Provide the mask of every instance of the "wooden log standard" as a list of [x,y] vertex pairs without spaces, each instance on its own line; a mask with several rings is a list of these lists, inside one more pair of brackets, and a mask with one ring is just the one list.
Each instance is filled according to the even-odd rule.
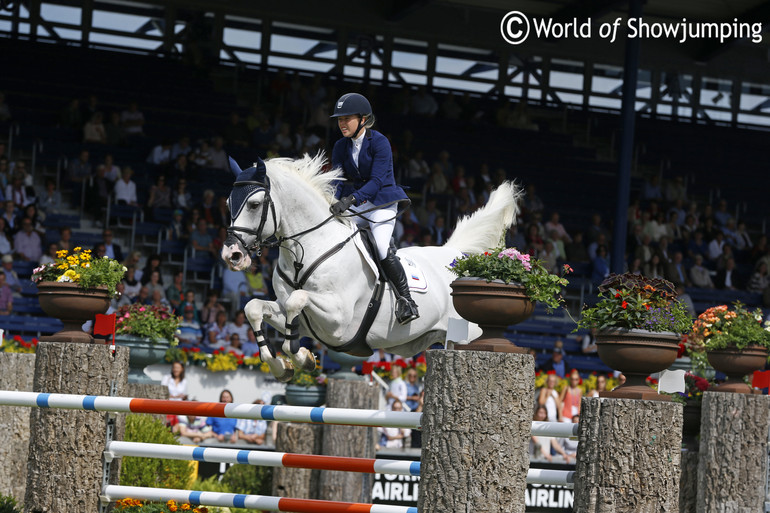
[[[287,452],[305,454],[321,454],[322,425],[282,422],[278,422],[275,448],[277,452]],[[273,471],[272,495],[278,497],[303,498],[314,499],[318,498],[318,481],[320,471],[307,469],[276,467]]]
[[768,432],[770,428],[770,396],[717,392],[705,392],[703,396],[700,449],[700,459],[698,469],[698,491],[697,512],[702,513],[752,513],[764,511],[765,490],[768,468]]
[[[99,509],[99,495],[102,485],[103,469],[102,465],[106,439],[108,413],[102,412],[39,408],[31,409],[29,458],[24,513],[97,513]],[[129,349],[118,346],[114,356],[106,345],[51,342],[42,342],[38,345],[35,366],[33,392],[125,396],[127,382]],[[118,484],[120,459],[115,459],[110,466],[110,484]],[[124,428],[124,416],[118,415],[115,433],[116,439],[122,439]]]
[[[323,425],[322,454],[327,455],[344,457],[375,458],[376,428],[356,426]],[[319,500],[371,503],[372,498],[373,474],[332,471],[321,471],[319,483]],[[329,379],[327,387],[327,407],[377,410],[379,401],[379,390],[368,382],[339,379]]]
[[681,455],[681,473],[679,499],[679,513],[696,513],[697,497],[697,478],[699,462],[699,453],[697,449],[695,450],[687,448],[682,450]]
[[679,508],[680,465],[682,436],[682,405],[674,402],[611,398],[583,398],[581,406],[578,449],[575,480],[574,513],[646,513],[677,512]]
[[[1,407],[0,412],[0,468],[0,495],[12,495],[19,504],[23,504],[26,484],[27,463],[30,428],[29,430],[30,408],[24,407]],[[35,362],[35,354],[11,353],[0,352],[0,390],[32,391]]]
[[534,359],[528,354],[471,351],[433,350],[427,352],[427,365],[430,370],[426,376],[422,432],[423,446],[418,508],[421,513],[469,512],[480,513],[520,513],[525,511],[526,477],[529,464],[528,450],[534,401]]

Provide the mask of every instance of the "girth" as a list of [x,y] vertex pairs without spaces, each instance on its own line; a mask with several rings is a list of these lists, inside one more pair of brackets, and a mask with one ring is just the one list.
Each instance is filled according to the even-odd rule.
[[[378,280],[376,284],[361,323],[356,333],[351,340],[340,346],[333,346],[323,341],[314,330],[307,315],[303,310],[301,313],[306,325],[315,339],[333,350],[361,357],[371,356],[373,351],[366,342],[366,337],[376,317],[380,307],[385,288],[385,280],[383,272],[379,267],[379,263],[375,257],[378,267]],[[302,289],[311,275],[321,264],[339,251],[358,234],[362,233],[362,239],[370,250],[374,249],[372,240],[363,234],[369,233],[359,228],[343,241],[329,249],[309,266],[302,276],[299,276],[304,266],[301,262],[294,262],[294,279],[289,278],[279,265],[276,268],[279,277],[290,286],[296,290]],[[373,254],[377,255],[375,250]]]

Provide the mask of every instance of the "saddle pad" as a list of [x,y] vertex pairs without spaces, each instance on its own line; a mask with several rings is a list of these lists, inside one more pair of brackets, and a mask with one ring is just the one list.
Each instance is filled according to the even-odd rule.
[[[424,271],[418,267],[416,263],[409,258],[402,255],[398,255],[404,269],[409,285],[410,291],[421,293],[427,293],[428,285]],[[352,239],[356,247],[374,274],[378,275],[378,268],[372,255],[368,250],[360,234]]]

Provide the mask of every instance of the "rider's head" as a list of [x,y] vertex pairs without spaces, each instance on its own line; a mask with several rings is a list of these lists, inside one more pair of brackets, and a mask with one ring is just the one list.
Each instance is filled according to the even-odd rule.
[[347,93],[339,98],[335,104],[334,111],[330,118],[337,118],[338,125],[344,137],[349,137],[356,138],[362,129],[370,129],[374,124],[375,120],[370,102],[363,95],[356,93]]

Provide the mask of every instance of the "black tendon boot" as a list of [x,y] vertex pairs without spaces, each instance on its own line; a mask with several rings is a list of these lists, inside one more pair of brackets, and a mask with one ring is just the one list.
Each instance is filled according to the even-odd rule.
[[396,318],[399,323],[403,325],[408,323],[418,318],[419,316],[417,305],[412,299],[408,285],[407,278],[398,257],[393,252],[389,252],[387,257],[380,262],[387,278],[393,287],[397,297],[397,301],[395,311]]

